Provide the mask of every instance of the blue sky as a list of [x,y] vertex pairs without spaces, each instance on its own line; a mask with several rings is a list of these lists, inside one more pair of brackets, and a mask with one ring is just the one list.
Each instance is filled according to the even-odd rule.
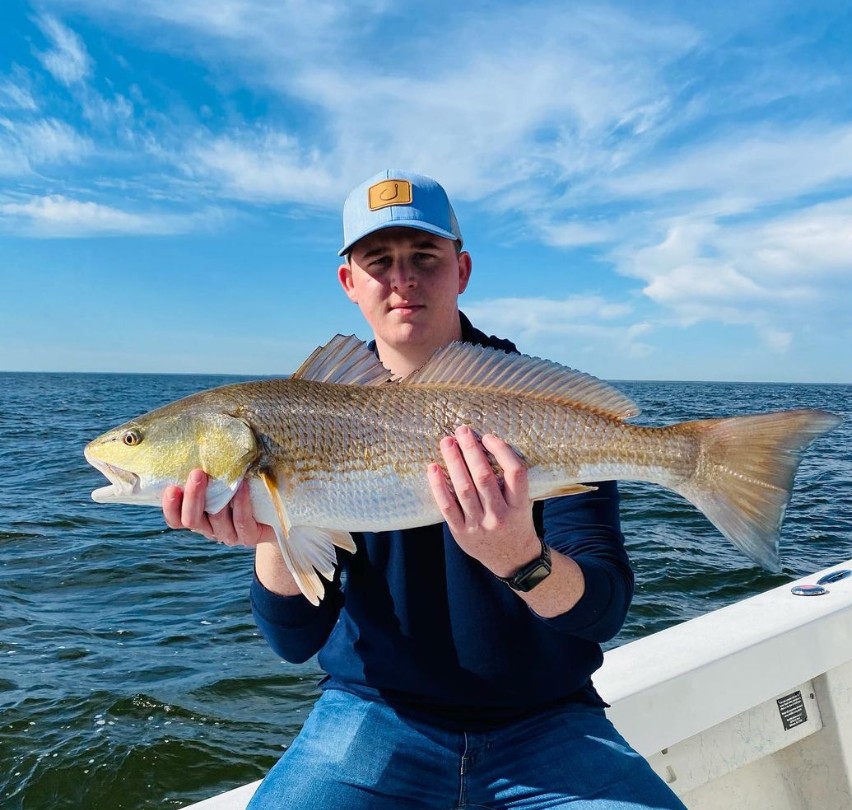
[[606,378],[852,382],[852,11],[846,2],[534,2],[402,3],[385,0],[48,0],[0,5],[0,370],[145,371],[275,374],[291,372],[312,349],[338,332],[370,335],[336,282],[340,206],[350,188],[385,167],[407,168],[434,176],[449,190],[474,262],[474,276],[461,306],[482,329],[515,339],[521,348]]

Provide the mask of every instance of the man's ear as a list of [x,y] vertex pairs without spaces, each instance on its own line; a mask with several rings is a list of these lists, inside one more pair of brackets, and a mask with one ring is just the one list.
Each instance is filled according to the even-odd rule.
[[338,279],[346,295],[352,302],[357,303],[357,295],[355,291],[352,273],[352,267],[347,263],[339,265],[338,272]]
[[469,282],[472,270],[472,260],[470,254],[466,251],[461,251],[458,256],[459,274],[459,294],[464,292]]

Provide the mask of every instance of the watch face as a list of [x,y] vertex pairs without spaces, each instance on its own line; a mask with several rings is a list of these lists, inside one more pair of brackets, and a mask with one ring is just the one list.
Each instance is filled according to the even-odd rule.
[[521,576],[516,578],[512,585],[516,589],[523,592],[527,592],[531,590],[547,578],[551,572],[551,567],[542,561],[532,569],[526,572]]

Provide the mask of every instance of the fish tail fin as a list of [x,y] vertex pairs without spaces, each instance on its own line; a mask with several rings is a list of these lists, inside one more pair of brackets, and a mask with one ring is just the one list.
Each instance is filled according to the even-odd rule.
[[697,435],[700,443],[699,457],[693,477],[674,489],[697,507],[741,551],[764,568],[776,572],[781,569],[778,547],[782,521],[792,490],[794,478],[805,449],[817,438],[836,427],[842,420],[837,415],[823,411],[802,409],[739,417],[688,422],[675,427]]

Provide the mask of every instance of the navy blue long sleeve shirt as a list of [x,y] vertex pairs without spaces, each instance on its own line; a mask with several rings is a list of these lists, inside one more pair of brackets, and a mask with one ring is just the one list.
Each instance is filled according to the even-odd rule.
[[[338,574],[317,608],[301,596],[283,597],[268,591],[255,576],[251,590],[252,611],[259,628],[274,651],[288,661],[303,662],[315,654],[326,675],[322,688],[336,688],[391,704],[397,711],[453,730],[482,731],[573,701],[604,706],[590,680],[603,661],[600,644],[615,635],[623,623],[633,592],[633,578],[620,529],[616,483],[603,481],[594,492],[548,500],[533,507],[537,526],[547,544],[575,560],[585,577],[585,593],[571,610],[554,618],[541,618],[484,566],[461,551],[445,523],[401,531],[355,534],[356,554],[340,553]],[[513,344],[483,335],[462,316],[463,340],[514,351]]]

